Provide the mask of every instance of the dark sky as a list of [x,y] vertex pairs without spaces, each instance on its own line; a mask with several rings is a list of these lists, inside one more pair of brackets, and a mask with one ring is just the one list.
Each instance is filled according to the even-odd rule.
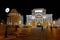
[[7,20],[6,19],[7,12],[6,14],[5,12],[5,8],[8,7],[11,9],[14,8],[16,8],[18,11],[19,12],[23,15],[24,15],[25,18],[25,15],[30,14],[31,14],[31,10],[35,8],[46,8],[47,10],[47,14],[51,14],[52,12],[53,16],[53,19],[58,19],[60,17],[59,14],[59,10],[57,9],[60,9],[59,6],[60,8],[59,3],[60,5],[59,1],[54,2],[56,1],[55,0],[53,1],[49,0],[51,1],[47,0],[48,1],[44,0],[33,0],[35,1],[31,0],[30,1],[28,0],[0,0],[0,15],[1,19]]

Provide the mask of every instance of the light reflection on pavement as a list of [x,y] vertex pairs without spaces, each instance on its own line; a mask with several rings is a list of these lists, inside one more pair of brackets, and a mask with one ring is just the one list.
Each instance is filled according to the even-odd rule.
[[[50,29],[46,30],[48,29],[44,29],[42,32],[41,28],[19,28],[17,32],[19,34],[15,37],[17,38],[11,38],[13,39],[10,38],[12,40],[60,40],[60,28],[55,29],[57,28],[53,28],[52,32],[51,30],[50,32]],[[7,38],[3,39],[5,40],[9,39],[9,38],[5,39]]]

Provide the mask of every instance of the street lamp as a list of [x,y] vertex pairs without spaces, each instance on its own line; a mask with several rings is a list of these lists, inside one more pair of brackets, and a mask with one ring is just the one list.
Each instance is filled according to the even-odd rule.
[[[6,27],[5,30],[6,28],[5,33],[5,37],[7,37],[7,25]],[[6,8],[5,11],[7,13],[11,10],[8,8]]]
[[44,11],[42,10],[35,10],[35,13],[39,12],[39,13]]
[[8,8],[6,8],[5,11],[7,13],[11,10]]

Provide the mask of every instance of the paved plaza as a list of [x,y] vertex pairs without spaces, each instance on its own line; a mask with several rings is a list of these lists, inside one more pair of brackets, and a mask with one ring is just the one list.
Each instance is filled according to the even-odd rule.
[[[47,29],[41,30],[41,28],[19,28],[17,32],[18,35],[16,35],[16,38],[12,37],[8,38],[10,37],[6,38],[1,38],[0,40],[10,40],[8,39],[15,40],[60,40],[60,28],[53,28],[53,30],[51,32],[50,29]],[[0,37],[1,37],[1,36],[0,35]]]

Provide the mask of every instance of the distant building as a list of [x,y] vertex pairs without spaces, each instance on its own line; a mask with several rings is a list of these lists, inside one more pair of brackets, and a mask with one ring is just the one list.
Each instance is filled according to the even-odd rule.
[[26,21],[26,25],[29,26],[29,25],[33,27],[37,27],[37,25],[39,25],[43,24],[45,27],[51,25],[52,19],[52,14],[46,14],[46,9],[42,8],[36,8],[38,9],[33,9],[32,11],[32,15],[26,15],[26,19],[27,17]]
[[7,21],[7,25],[13,26],[17,26],[22,27],[23,25],[23,16],[19,13],[18,13],[16,9],[12,9],[10,13],[8,14]]
[[60,18],[57,20],[55,20],[55,25],[59,27],[60,27]]
[[7,20],[8,32],[9,30],[8,34],[11,30],[12,32],[16,30],[17,30],[18,27],[22,28],[23,26],[23,16],[19,13],[18,13],[16,9],[12,9],[10,13],[8,15]]

